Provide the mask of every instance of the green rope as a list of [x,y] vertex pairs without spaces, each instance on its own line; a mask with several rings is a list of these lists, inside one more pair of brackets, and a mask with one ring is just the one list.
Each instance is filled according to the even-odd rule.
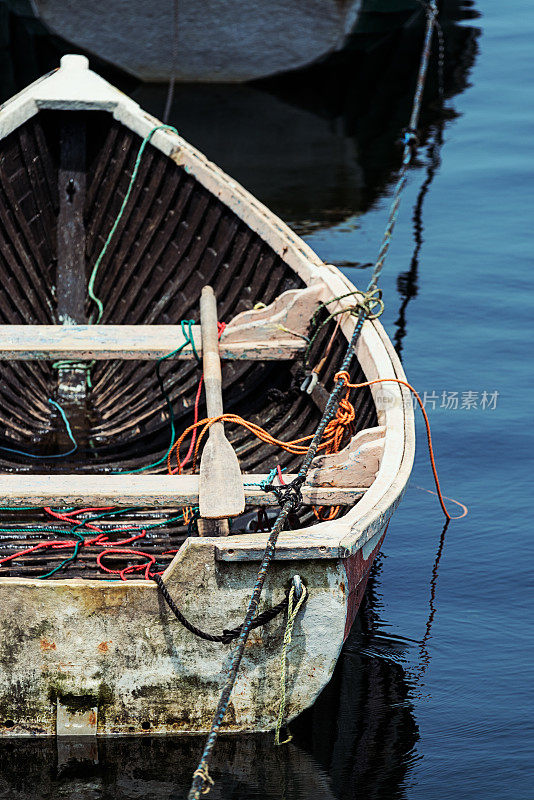
[[49,397],[48,403],[55,407],[59,412],[65,426],[67,434],[73,446],[71,449],[63,453],[42,455],[30,453],[16,449],[3,446],[0,446],[0,450],[33,459],[53,459],[62,458],[71,455],[77,451],[78,446],[73,434],[69,421],[63,409],[60,404],[50,398]]
[[[267,477],[261,481],[257,482],[244,482],[243,486],[257,486],[265,489],[265,487],[270,485],[276,478],[278,473],[277,468],[273,468],[269,473]],[[281,471],[284,472],[286,471],[286,468],[282,468]]]
[[280,734],[285,716],[286,700],[286,677],[287,651],[291,643],[294,624],[299,611],[306,599],[307,593],[306,587],[303,584],[301,596],[293,608],[293,602],[295,590],[294,586],[291,587],[288,600],[288,612],[286,628],[284,635],[281,661],[280,682],[280,698],[279,711],[275,731],[275,745],[281,745],[290,742],[292,738],[291,733],[282,743],[280,740]]
[[39,579],[43,579],[47,578],[51,576],[60,570],[69,563],[73,562],[77,558],[80,546],[84,542],[83,537],[76,533],[72,531],[77,538],[74,548],[74,552],[69,556],[64,559],[60,564],[51,570],[49,572],[36,577]]
[[381,296],[381,291],[374,287],[371,291],[364,291],[357,289],[335,297],[320,303],[311,320],[312,327],[317,326],[316,319],[320,312],[333,302],[338,301],[357,294],[361,295],[361,299],[352,306],[345,307],[329,314],[323,322],[318,326],[309,340],[304,357],[304,363],[308,365],[309,356],[314,343],[321,330],[333,319],[342,314],[348,313],[352,316],[358,316],[362,307],[367,313],[367,319],[373,320],[378,318],[384,312],[384,303]]
[[5,506],[1,507],[0,505],[0,511],[33,511],[40,510],[40,507],[17,507]]
[[86,380],[88,388],[92,388],[91,373],[92,368],[95,364],[95,360],[91,360],[90,362],[86,362],[64,359],[52,363],[52,368],[57,370],[68,369],[83,371],[86,373]]
[[102,301],[95,295],[94,290],[95,282],[99,268],[117,229],[131,195],[139,170],[143,154],[146,147],[156,132],[160,130],[166,130],[178,134],[177,130],[173,126],[161,124],[154,127],[145,137],[142,142],[138,152],[128,187],[116,219],[98,256],[95,262],[88,284],[88,294],[98,308],[98,312],[96,323],[97,325],[102,318],[104,311],[104,307]]

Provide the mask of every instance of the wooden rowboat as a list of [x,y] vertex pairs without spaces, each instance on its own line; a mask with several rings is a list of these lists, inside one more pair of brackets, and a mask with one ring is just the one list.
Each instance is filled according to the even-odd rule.
[[[170,405],[177,436],[192,424],[200,374],[192,343],[201,355],[201,325],[181,326],[181,320],[198,320],[200,292],[209,282],[217,292],[219,318],[227,324],[220,338],[225,409],[287,441],[310,435],[315,430],[354,326],[354,287],[335,267],[325,264],[298,236],[200,153],[91,71],[84,57],[65,56],[59,68],[0,107],[0,606],[0,732],[6,735],[69,734],[196,733],[207,730],[229,659],[229,645],[202,641],[176,622],[153,581],[144,579],[157,564],[171,596],[193,625],[216,634],[241,623],[278,500],[260,485],[278,465],[287,481],[298,469],[300,456],[256,439],[248,428],[225,426],[243,473],[247,509],[233,520],[230,536],[199,536],[185,523],[182,510],[199,505],[199,474],[168,474]],[[302,489],[303,503],[280,536],[263,595],[262,609],[278,604],[297,573],[308,589],[308,599],[296,623],[288,660],[287,714],[290,719],[310,704],[328,681],[360,603],[370,569],[407,482],[414,455],[413,409],[405,388],[393,383],[351,392],[355,424],[339,452],[318,456]],[[226,732],[272,729],[278,710],[280,662],[284,619],[280,616],[252,632],[224,726]],[[404,377],[403,369],[379,321],[365,321],[350,370],[353,381]],[[78,508],[110,509],[122,523],[109,516],[97,524],[108,547],[103,561],[101,536],[67,545]],[[144,561],[119,543],[133,527],[143,538],[134,542]],[[87,283],[100,259],[92,290],[103,305],[98,326]],[[153,367],[157,358],[166,399]],[[342,312],[321,326],[331,312]]]

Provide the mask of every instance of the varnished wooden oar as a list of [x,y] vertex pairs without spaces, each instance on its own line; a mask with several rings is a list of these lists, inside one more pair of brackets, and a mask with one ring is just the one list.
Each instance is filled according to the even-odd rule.
[[[242,476],[237,457],[225,435],[223,422],[216,422],[209,427],[209,437],[203,449],[200,466],[199,497],[200,524],[199,531],[201,535],[228,534],[228,523],[206,523],[207,520],[225,520],[243,513],[245,506],[245,496]],[[217,322],[217,310],[215,294],[211,286],[205,286],[202,291],[200,303],[200,312],[204,381],[208,417],[212,418],[223,414],[221,365],[220,361]]]

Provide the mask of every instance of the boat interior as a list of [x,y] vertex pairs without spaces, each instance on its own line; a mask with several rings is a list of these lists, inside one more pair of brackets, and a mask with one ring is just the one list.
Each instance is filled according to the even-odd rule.
[[[123,216],[113,231],[137,161],[142,138],[105,111],[41,111],[0,140],[0,326],[91,325],[177,326],[185,320],[199,324],[199,297],[204,284],[215,287],[219,320],[225,323],[260,304],[267,306],[286,291],[306,288],[302,278],[245,222],[187,170],[150,144],[144,150]],[[193,422],[202,366],[196,359],[103,359],[83,364],[67,360],[1,358],[0,363],[0,473],[24,477],[38,474],[169,473],[166,455],[171,443],[171,408],[176,438]],[[346,337],[334,318],[320,328],[328,313],[323,307],[313,320],[316,338],[291,359],[224,359],[222,366],[224,410],[250,420],[286,442],[314,432],[346,347]],[[52,571],[55,577],[110,578],[96,562],[97,547],[90,546],[63,566],[60,575],[52,570],[66,558],[62,550],[32,548],[35,544],[61,534],[65,525],[43,508],[9,509],[0,510],[0,576],[41,577]],[[144,531],[142,550],[152,552],[163,570],[188,535],[197,532],[182,508],[151,509],[135,507],[104,518],[101,524],[110,541],[124,539],[124,526]],[[289,473],[297,471],[301,456],[279,450],[257,439],[248,429],[227,424],[226,433],[237,454],[243,473],[267,473],[278,466]],[[352,433],[379,425],[371,392],[366,388],[350,395],[356,414]],[[232,521],[232,534],[268,529],[277,512],[248,505],[243,515]],[[329,348],[316,389],[311,395],[300,388],[307,374]],[[101,260],[93,290],[104,306],[100,321],[87,289],[92,270],[98,256]],[[290,519],[292,529],[320,521],[308,504]],[[354,355],[350,373],[353,381],[366,380]],[[106,563],[136,564],[119,552]],[[161,347],[172,352],[178,345],[171,337]],[[133,568],[119,576],[125,579],[140,576]],[[75,518],[81,522],[98,513],[93,510]],[[59,404],[70,425],[71,437],[59,408]],[[303,335],[311,336],[312,320]],[[25,555],[4,560],[16,551]],[[200,401],[200,418],[206,414]],[[77,446],[69,455],[73,438]]]

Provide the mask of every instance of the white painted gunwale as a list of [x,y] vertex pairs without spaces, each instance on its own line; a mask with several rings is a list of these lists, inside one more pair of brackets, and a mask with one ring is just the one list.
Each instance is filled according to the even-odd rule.
[[[407,389],[391,382],[387,387],[395,401],[384,410],[378,410],[379,424],[386,426],[384,453],[376,479],[360,501],[342,519],[321,523],[298,532],[284,531],[279,536],[275,558],[343,558],[355,552],[384,528],[404,492],[412,468],[415,446],[413,411]],[[325,284],[331,297],[355,289],[354,285],[336,268],[323,263],[314,251],[284,223],[248,192],[182,138],[170,131],[162,130],[152,135],[152,144],[192,175],[266,241],[302,279],[308,285],[320,282]],[[62,60],[60,69],[37,81],[0,107],[0,140],[42,110],[103,110],[143,138],[161,122],[145,112],[132,100],[87,68],[87,58],[80,56],[65,56]],[[356,352],[367,379],[386,378],[406,379],[401,364],[385,331],[378,320],[364,322]],[[209,537],[195,541],[220,560],[234,561],[258,559],[267,539],[267,534],[253,534],[245,536]],[[111,581],[76,579],[52,580],[56,585],[90,585],[100,589]],[[190,546],[187,540],[165,572],[166,578],[176,571]],[[354,319],[347,314],[340,326],[348,339],[354,329]],[[38,579],[0,578],[0,582],[40,585]],[[127,586],[153,590],[156,586],[143,580],[131,580]],[[380,384],[370,387],[375,399],[380,390]]]

